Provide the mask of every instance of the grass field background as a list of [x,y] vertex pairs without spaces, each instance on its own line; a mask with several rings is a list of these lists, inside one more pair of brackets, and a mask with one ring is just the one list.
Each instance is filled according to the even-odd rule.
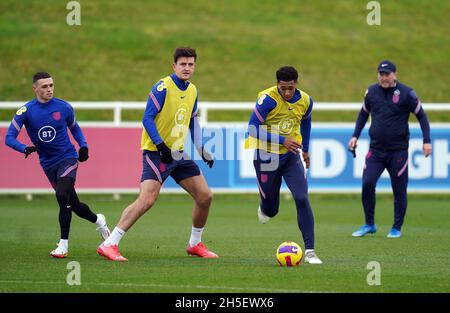
[[[215,195],[209,220],[203,237],[206,244],[220,255],[220,259],[208,260],[187,256],[185,250],[191,227],[191,200],[186,195],[161,195],[157,203],[125,236],[120,244],[121,252],[131,260],[127,263],[115,263],[106,260],[96,254],[99,237],[92,224],[73,216],[70,243],[70,256],[63,260],[53,259],[49,255],[59,237],[56,201],[50,196],[37,196],[30,202],[18,196],[2,196],[0,203],[0,248],[2,252],[0,271],[0,292],[233,292],[450,292],[450,195],[410,195],[408,211],[402,239],[387,239],[386,235],[392,223],[392,196],[378,195],[376,219],[380,231],[372,237],[352,238],[351,233],[363,223],[362,212],[358,195],[314,195],[310,197],[316,220],[316,246],[318,254],[325,263],[320,266],[302,264],[295,268],[283,268],[278,266],[274,257],[276,248],[282,241],[292,240],[304,247],[297,226],[293,199],[282,197],[279,215],[265,225],[259,224],[256,215],[258,195]],[[129,195],[116,202],[108,195],[82,195],[81,199],[89,203],[93,209],[105,214],[110,226],[114,228],[123,208],[135,198]],[[70,270],[66,268],[68,261],[78,261],[81,266],[81,286],[66,285],[66,277]],[[368,261],[378,261],[381,266],[381,286],[369,286],[365,280],[370,271],[366,268]]]
[[[381,26],[367,26],[366,0],[331,1],[323,0],[309,1],[243,0],[219,1],[199,0],[189,1],[138,0],[127,2],[120,0],[79,1],[81,5],[81,27],[66,25],[67,1],[1,0],[0,5],[0,71],[4,78],[0,86],[0,101],[26,101],[34,97],[31,88],[31,75],[43,69],[55,77],[55,96],[70,101],[146,101],[148,91],[157,80],[171,72],[172,54],[176,46],[187,45],[197,48],[198,56],[197,71],[191,80],[199,87],[199,101],[254,101],[258,92],[274,83],[274,72],[282,65],[295,65],[300,71],[299,87],[309,93],[316,102],[360,102],[367,86],[375,82],[377,63],[386,57],[397,63],[400,81],[415,88],[422,102],[450,102],[450,36],[450,2],[445,0],[381,1]],[[36,196],[30,203],[21,196],[0,195],[0,292],[339,292],[450,292],[450,195],[411,195],[403,237],[397,240],[386,239],[393,217],[392,196],[379,195],[377,205],[378,234],[367,238],[354,239],[349,235],[364,222],[359,195],[311,195],[311,203],[315,212],[317,253],[325,262],[321,267],[304,264],[296,268],[279,268],[275,260],[275,249],[283,240],[293,240],[303,245],[296,223],[293,199],[282,198],[280,215],[264,226],[255,219],[258,196],[254,195],[216,195],[204,237],[205,243],[222,257],[217,260],[204,260],[187,256],[184,251],[191,229],[191,200],[185,195],[162,195],[154,208],[135,225],[122,241],[121,250],[131,261],[123,264],[108,262],[95,253],[100,238],[92,225],[73,216],[69,259],[54,260],[48,255],[59,238],[57,204],[52,196]],[[105,214],[112,229],[123,209],[135,197],[127,196],[116,202],[107,195],[81,195],[92,208]],[[354,121],[358,112],[314,112],[313,121]],[[247,121],[250,112],[222,112],[210,112],[209,119],[215,121]],[[78,261],[81,265],[82,286],[67,286],[68,261]],[[368,261],[378,261],[381,265],[381,286],[367,286]],[[77,111],[77,120],[112,120],[112,111]],[[430,122],[450,122],[450,114],[427,112]],[[137,121],[142,118],[142,110],[124,111],[124,120]],[[10,121],[15,110],[0,110],[0,121]]]
[[[190,45],[196,48],[199,54],[197,72],[191,80],[199,87],[199,101],[254,101],[258,92],[274,83],[274,73],[280,66],[288,64],[296,66],[300,72],[300,87],[311,95],[315,101],[361,101],[366,87],[376,81],[376,66],[380,60],[388,58],[397,63],[400,80],[414,87],[423,102],[448,102],[450,98],[450,58],[450,39],[448,35],[450,2],[442,0],[381,1],[381,26],[369,26],[366,22],[368,1],[357,0],[339,1],[283,1],[283,5],[274,0],[217,1],[201,0],[190,1],[188,7],[182,0],[164,1],[137,0],[128,3],[118,0],[79,1],[81,8],[81,26],[66,25],[67,1],[3,0],[0,4],[0,71],[6,79],[0,85],[0,101],[9,100],[25,101],[33,97],[30,84],[32,73],[45,69],[55,77],[56,96],[71,101],[146,101],[148,91],[157,80],[171,72],[172,55],[174,48],[180,45]],[[338,112],[329,114],[315,112],[314,120],[354,120],[357,113]],[[210,115],[213,120],[247,120],[248,113],[221,113]],[[450,121],[448,114],[433,114],[431,121]],[[140,119],[142,112],[130,112],[128,119]],[[10,120],[12,112],[0,112],[1,119]],[[101,118],[105,111],[100,114],[87,112],[87,117]]]

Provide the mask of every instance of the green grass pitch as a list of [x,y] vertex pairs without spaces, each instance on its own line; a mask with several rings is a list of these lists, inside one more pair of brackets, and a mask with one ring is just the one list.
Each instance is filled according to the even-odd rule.
[[[376,219],[379,229],[376,235],[360,238],[352,238],[351,233],[362,224],[363,218],[359,195],[310,195],[316,222],[316,251],[325,263],[321,266],[305,264],[292,268],[278,267],[275,258],[275,249],[282,241],[291,240],[303,245],[297,226],[294,201],[283,195],[279,214],[266,225],[259,224],[256,215],[259,195],[215,195],[208,223],[203,238],[205,243],[220,255],[220,259],[208,260],[186,256],[185,249],[190,234],[192,200],[186,195],[161,195],[156,204],[125,236],[120,245],[121,252],[131,260],[127,263],[110,262],[97,255],[96,248],[100,241],[93,225],[73,215],[68,259],[61,260],[50,258],[49,253],[59,238],[57,203],[52,196],[35,196],[34,201],[26,201],[23,196],[0,196],[0,292],[144,292],[159,293],[190,292],[199,293],[220,292],[232,293],[263,292],[450,292],[450,195],[410,195],[407,215],[401,239],[389,239],[385,237],[393,221],[392,195],[377,195]],[[94,211],[105,213],[110,228],[114,227],[123,209],[135,196],[127,195],[116,201],[109,196],[81,195],[81,199],[88,203]],[[71,270],[66,268],[69,261],[78,261],[81,269],[81,285],[68,286],[66,279]],[[366,279],[370,271],[367,267],[369,261],[378,261],[381,267],[381,285],[369,286]]]

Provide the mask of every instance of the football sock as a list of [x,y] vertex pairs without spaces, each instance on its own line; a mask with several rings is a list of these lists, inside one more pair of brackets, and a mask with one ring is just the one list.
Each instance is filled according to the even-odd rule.
[[60,208],[58,217],[59,221],[60,229],[60,238],[67,240],[69,236],[71,220],[72,216],[72,206],[70,200],[70,191],[73,187],[74,179],[72,178],[62,178],[58,180],[56,187],[56,197]]
[[60,239],[58,246],[62,246],[63,247],[67,250],[68,250],[68,240],[66,239]]
[[306,254],[311,251],[313,252],[316,250],[312,249],[305,249],[305,254]]
[[110,236],[105,240],[103,244],[108,247],[112,245],[118,245],[121,239],[125,233],[125,231],[117,227],[115,227]]
[[73,185],[70,191],[70,199],[72,206],[72,210],[76,215],[93,223],[97,220],[97,218],[96,214],[92,212],[90,208],[87,204],[80,202],[80,201]]
[[313,214],[308,198],[296,199],[297,216],[297,220],[298,226],[302,234],[303,239],[305,246],[305,250],[308,249],[313,250],[315,245],[314,226],[314,219]]
[[72,213],[70,205],[67,206],[63,204],[60,204],[59,220],[60,230],[60,238],[67,240],[69,236],[70,228]]
[[201,238],[204,228],[200,228],[192,227],[191,236],[189,242],[190,246],[192,247],[196,245],[201,242]]
[[97,218],[95,222],[96,226],[100,227],[104,227],[106,223],[105,224],[105,220],[99,220],[99,214],[96,214],[96,218]]
[[80,217],[89,221],[93,223],[95,223],[97,219],[97,215],[91,211],[88,205],[84,203],[78,202],[78,205],[75,205],[75,203],[72,207],[72,211]]

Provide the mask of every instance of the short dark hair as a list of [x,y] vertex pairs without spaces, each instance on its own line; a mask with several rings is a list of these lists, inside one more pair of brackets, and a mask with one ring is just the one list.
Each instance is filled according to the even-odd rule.
[[293,81],[297,82],[299,76],[297,71],[294,67],[290,66],[284,66],[280,68],[279,68],[276,73],[277,82],[284,81]]
[[197,55],[195,49],[194,49],[190,47],[177,47],[173,55],[174,61],[175,64],[179,58],[182,57],[194,57],[194,60],[196,60]]
[[38,80],[47,78],[51,78],[51,75],[49,73],[45,72],[36,72],[38,73],[34,74],[33,79],[33,84],[37,82]]

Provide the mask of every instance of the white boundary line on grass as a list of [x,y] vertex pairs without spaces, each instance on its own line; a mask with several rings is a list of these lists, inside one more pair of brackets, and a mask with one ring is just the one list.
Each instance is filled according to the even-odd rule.
[[[82,283],[82,285],[112,286],[131,287],[146,287],[169,288],[184,288],[207,289],[226,290],[249,291],[253,291],[283,293],[324,293],[324,291],[309,291],[301,290],[285,289],[263,288],[258,287],[250,288],[238,287],[216,286],[192,285],[171,285],[157,284],[123,283]],[[66,284],[65,282],[49,281],[24,281],[20,280],[14,281],[4,280],[0,280],[0,284],[62,284]],[[331,293],[328,290],[327,293]]]

